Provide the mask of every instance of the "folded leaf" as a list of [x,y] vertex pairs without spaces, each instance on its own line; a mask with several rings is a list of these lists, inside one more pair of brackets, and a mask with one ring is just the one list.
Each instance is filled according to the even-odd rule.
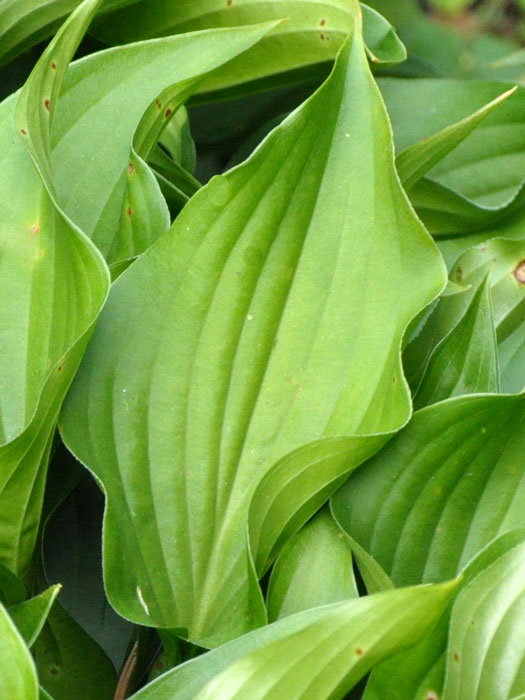
[[473,296],[462,318],[434,349],[431,355],[420,385],[414,397],[414,407],[419,408],[455,396],[479,393],[499,393],[499,371],[497,342],[492,307],[490,286],[486,277]]
[[61,585],[56,585],[51,587],[43,593],[35,597],[10,608],[8,612],[11,618],[17,627],[28,647],[32,646],[41,631],[55,600],[61,589]]
[[[199,90],[204,93],[229,88],[237,92],[253,90],[249,85],[255,81],[258,86],[292,82],[297,79],[297,69],[312,68],[317,64],[333,60],[353,25],[353,3],[342,0],[277,0],[270,2],[259,0],[247,0],[240,2],[225,0],[180,0],[176,3],[165,0],[143,0],[100,19],[94,29],[96,36],[109,44],[117,44],[149,38],[218,27],[231,27],[278,19],[286,19],[251,52],[251,61],[235,60],[205,81]],[[406,51],[391,25],[375,10],[363,5],[365,37],[373,62],[397,63],[406,59]]]
[[[525,360],[524,321],[522,311],[525,295],[525,274],[521,274],[525,266],[525,241],[510,241],[495,239],[463,253],[451,270],[451,280],[468,287],[463,293],[441,298],[419,331],[406,347],[404,354],[404,364],[408,379],[414,392],[419,387],[424,372],[434,353],[448,341],[452,334],[468,331],[473,304],[477,305],[476,299],[482,292],[478,291],[486,278],[489,286],[498,347],[498,363],[500,368],[501,388],[503,392],[520,392],[525,385]],[[486,327],[485,337],[489,343],[490,328]]]
[[406,190],[410,190],[418,180],[451,152],[475,130],[488,115],[515,92],[517,87],[507,91],[480,109],[456,123],[446,127],[442,130],[406,148],[397,156],[396,163],[400,177]]
[[[117,281],[63,415],[63,433],[69,447],[104,483],[108,500],[105,530],[105,579],[110,601],[124,616],[143,624],[186,629],[190,639],[203,645],[217,644],[263,623],[265,613],[251,558],[266,566],[283,531],[290,537],[320,507],[343,477],[387,440],[387,435],[405,423],[412,409],[399,358],[401,339],[410,320],[441,291],[445,282],[444,267],[434,244],[413,213],[394,168],[390,128],[379,93],[372,78],[359,28],[340,55],[331,77],[310,100],[283,122],[245,164],[212,180],[193,197],[171,228]],[[246,541],[250,504],[257,487],[267,479],[279,489],[269,495],[278,505],[267,517],[267,503],[253,501],[250,522],[251,552]],[[286,511],[281,473],[303,484]]]

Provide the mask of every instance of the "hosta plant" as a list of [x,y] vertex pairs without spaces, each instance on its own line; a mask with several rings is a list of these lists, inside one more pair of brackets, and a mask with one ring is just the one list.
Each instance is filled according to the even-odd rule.
[[0,0],[0,54],[4,100],[0,105],[0,693],[5,700],[517,700],[525,696],[525,104],[516,47],[507,42],[479,44],[468,75],[461,75],[462,40],[447,54],[450,32],[434,24],[411,2],[362,4],[355,0],[69,0]]

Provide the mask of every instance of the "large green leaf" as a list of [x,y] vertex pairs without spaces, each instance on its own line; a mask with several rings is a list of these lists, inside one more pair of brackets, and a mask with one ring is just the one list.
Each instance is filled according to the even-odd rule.
[[[417,412],[409,425],[396,436],[383,451],[362,467],[332,499],[333,509],[338,521],[358,544],[383,568],[396,585],[444,580],[463,571],[472,559],[497,537],[513,541],[515,528],[524,526],[523,462],[519,456],[525,443],[525,396],[472,396],[446,400]],[[444,616],[428,641],[373,673],[366,700],[390,698],[389,687],[394,700],[423,700],[431,690],[440,696],[448,631],[448,616]],[[483,561],[496,555],[490,546],[479,556]],[[476,571],[484,568],[477,559],[466,569],[465,576],[476,563]]]
[[[263,623],[264,611],[250,556],[262,572],[284,543],[280,534],[292,535],[320,506],[346,475],[410,418],[411,404],[400,362],[400,343],[409,321],[442,290],[445,280],[444,267],[434,244],[413,213],[395,171],[390,129],[381,98],[370,72],[359,29],[338,59],[331,77],[312,98],[280,125],[246,163],[211,182],[194,196],[171,228],[116,282],[83,367],[65,406],[62,428],[68,447],[103,481],[108,499],[105,530],[105,582],[111,603],[125,616],[143,624],[185,629],[192,640],[211,645]],[[249,507],[256,490],[250,513],[251,553],[246,540]]]
[[[92,1],[83,4],[55,39],[36,67],[21,96],[16,129],[14,123],[15,97],[0,105],[0,132],[2,172],[0,183],[0,237],[2,241],[2,274],[0,286],[3,308],[0,331],[3,340],[0,357],[0,560],[15,573],[24,573],[28,565],[38,528],[47,463],[57,417],[63,397],[77,368],[93,324],[105,299],[109,284],[107,270],[101,257],[89,240],[68,220],[57,204],[50,172],[49,134],[55,105],[51,101],[58,93],[62,76],[96,4]],[[60,61],[60,67],[53,69],[54,61]],[[33,158],[23,148],[22,139]]]
[[0,695],[7,700],[38,700],[39,693],[35,669],[31,656],[21,636],[3,606],[0,603]]
[[417,412],[410,423],[378,454],[357,471],[331,500],[338,523],[368,552],[373,555],[397,585],[441,581],[458,574],[469,560],[497,535],[525,524],[523,466],[520,456],[525,440],[525,396],[475,396],[450,399]]
[[353,569],[352,552],[344,534],[327,510],[323,510],[288,542],[273,568],[268,591],[268,620],[273,621],[291,614],[319,606],[352,598],[358,595]]
[[[3,275],[0,290],[6,308],[0,333],[10,341],[2,344],[0,378],[1,453],[2,525],[1,560],[15,572],[24,571],[33,546],[40,511],[47,458],[60,403],[78,365],[91,326],[101,308],[108,288],[108,273],[102,259],[83,234],[90,235],[112,262],[140,252],[170,224],[167,208],[151,170],[132,149],[133,135],[140,123],[143,139],[153,131],[158,134],[171,114],[158,109],[154,101],[164,87],[177,83],[179,99],[189,90],[187,83],[256,42],[270,27],[242,28],[174,38],[117,50],[82,61],[69,73],[59,102],[60,80],[97,4],[83,4],[45,52],[19,99],[16,131],[12,123],[16,99],[6,101],[0,110],[0,137],[4,146],[0,200],[6,214],[0,222],[0,234],[5,240],[2,264],[10,273]],[[45,188],[20,141],[22,137],[45,181]],[[141,122],[142,115],[152,102],[156,118]],[[50,121],[58,107],[52,132]]]
[[510,699],[525,693],[525,649],[524,622],[525,600],[525,543],[521,543],[507,552],[478,575],[460,594],[454,605],[451,618],[447,660],[446,681],[442,696],[444,700]]
[[[216,27],[229,27],[286,18],[252,53],[250,61],[235,60],[204,83],[201,90],[207,91],[236,87],[243,83],[272,84],[297,80],[296,69],[312,67],[317,64],[333,60],[344,40],[353,27],[353,5],[344,0],[240,0],[179,0],[175,3],[168,0],[143,0],[99,20],[95,26],[95,35],[110,44],[121,43]],[[406,52],[390,24],[374,10],[363,4],[365,36],[373,62],[395,63],[406,59]]]
[[200,700],[211,698],[255,698],[269,700],[275,698],[322,700],[341,698],[375,664],[397,652],[416,643],[430,632],[456,589],[457,582],[442,585],[398,590],[317,608],[293,615],[238,639],[169,672],[134,696],[133,700]]
[[[510,241],[494,239],[464,253],[452,268],[450,279],[469,288],[463,293],[441,298],[439,302],[419,331],[407,346],[404,355],[404,366],[413,391],[418,389],[428,364],[450,338],[452,333],[460,334],[468,330],[473,305],[479,295],[478,290],[486,278],[491,292],[494,323],[496,330],[501,381],[501,387],[504,392],[519,392],[525,387],[525,343],[524,339],[525,273],[525,241]],[[483,336],[490,342],[488,326]],[[469,351],[464,345],[462,351]]]
[[[431,635],[409,650],[390,659],[375,667],[366,688],[364,700],[433,700],[442,696],[442,689],[444,684],[447,649],[449,642],[449,631],[453,600],[439,621]],[[510,531],[499,537],[484,549],[471,561],[462,574],[459,591],[460,596],[468,589],[471,583],[510,551],[524,544],[525,529],[518,529]],[[495,610],[496,618],[499,613]]]

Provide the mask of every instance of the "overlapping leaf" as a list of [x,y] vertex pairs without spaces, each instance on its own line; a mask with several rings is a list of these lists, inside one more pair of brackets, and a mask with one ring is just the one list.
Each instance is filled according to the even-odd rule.
[[[525,401],[523,396],[479,397],[471,396],[444,401],[416,413],[410,424],[376,457],[371,460],[355,474],[333,499],[333,508],[338,520],[357,543],[374,558],[397,585],[427,581],[444,580],[461,572],[473,557],[497,537],[524,525],[523,469],[519,455],[525,443]],[[372,675],[367,698],[382,698],[394,675],[399,677],[399,689],[395,698],[413,697],[422,700],[430,691],[440,693],[443,677],[448,621],[445,616],[430,641]]]
[[[2,561],[18,573],[27,566],[38,523],[47,458],[61,401],[84,349],[89,328],[99,313],[108,288],[108,274],[104,262],[83,234],[90,236],[112,262],[138,253],[169,225],[168,210],[152,173],[139,156],[132,152],[132,139],[143,114],[162,89],[177,82],[179,98],[189,90],[188,82],[255,43],[269,27],[236,29],[168,39],[100,54],[77,65],[68,77],[59,103],[60,83],[70,59],[98,3],[83,4],[45,52],[20,99],[17,114],[17,131],[12,124],[16,100],[11,98],[2,105],[0,131],[4,143],[1,201],[4,208],[0,231],[6,243],[2,265],[10,272],[2,277],[1,290],[6,311],[2,323],[1,387],[2,489]],[[159,133],[171,114],[153,105],[157,117],[147,123]],[[20,142],[21,137],[36,162],[46,187]],[[51,134],[50,121],[57,109],[57,117]],[[111,138],[118,126],[118,138]]]
[[[277,19],[288,18],[252,52],[250,61],[236,60],[212,76],[200,87],[203,92],[227,88],[243,91],[247,88],[239,85],[259,81],[265,85],[293,81],[296,77],[294,71],[332,60],[352,27],[352,4],[342,0],[274,0],[270,2],[259,0],[180,0],[176,3],[165,0],[143,0],[101,19],[95,26],[95,34],[110,44],[205,29],[212,27],[230,27]],[[366,39],[372,62],[396,63],[406,58],[406,52],[390,24],[374,10],[363,4]]]
[[[468,330],[472,316],[472,305],[480,306],[475,302],[485,278],[490,289],[496,338],[502,392],[520,392],[525,386],[524,306],[525,302],[525,242],[494,239],[465,252],[451,269],[451,280],[468,287],[463,293],[442,298],[418,333],[407,346],[404,357],[404,365],[413,391],[417,391],[428,365],[448,342],[454,342],[451,336]],[[491,321],[485,318],[488,323],[480,339],[491,353]],[[477,366],[484,372],[489,369],[487,365],[482,369],[482,356],[478,354]],[[494,384],[486,384],[484,391],[495,389]],[[464,344],[459,352],[470,352]],[[474,384],[470,384],[470,390],[475,390]],[[474,375],[471,381],[477,381]],[[477,349],[484,352],[481,346]]]
[[288,617],[264,628],[253,632],[170,672],[134,696],[134,700],[202,700],[210,698],[278,698],[323,700],[343,698],[358,680],[376,663],[425,637],[431,631],[457,586],[454,582],[439,586],[423,587],[394,591],[359,599],[324,606]]
[[[82,356],[90,329],[100,310],[108,290],[108,275],[103,260],[92,244],[65,216],[57,204],[50,175],[49,132],[55,105],[50,101],[59,91],[61,77],[97,3],[86,1],[44,55],[25,88],[17,115],[17,129],[14,123],[15,98],[9,99],[0,107],[0,137],[2,145],[2,179],[0,184],[2,256],[3,273],[0,284],[4,312],[1,320],[0,403],[0,517],[1,523],[0,560],[15,573],[25,573],[34,544],[41,506],[47,461],[60,404]],[[54,51],[63,64],[54,71]],[[23,146],[23,139],[33,160]]]
[[[144,624],[184,628],[192,640],[214,645],[264,622],[264,611],[251,562],[252,554],[262,572],[282,545],[281,535],[296,532],[351,469],[375,451],[410,415],[410,400],[400,366],[399,347],[408,322],[444,287],[444,268],[430,238],[412,212],[394,169],[390,129],[381,99],[371,76],[359,30],[342,53],[328,82],[278,128],[243,166],[213,180],[192,199],[170,230],[117,281],[63,415],[63,433],[70,448],[105,484],[108,501],[105,532],[106,584],[111,601],[122,614]],[[249,506],[257,486],[269,497],[253,500],[250,515],[251,554],[246,539]],[[285,498],[290,484],[295,483],[293,500]]]
[[354,574],[351,548],[342,531],[337,525],[328,511],[324,510],[311,521],[289,541],[273,568],[268,591],[268,614],[270,621],[298,612],[323,605],[352,598],[358,595]]

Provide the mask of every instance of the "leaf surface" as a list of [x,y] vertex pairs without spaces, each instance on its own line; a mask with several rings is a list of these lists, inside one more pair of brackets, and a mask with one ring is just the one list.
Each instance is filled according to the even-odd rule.
[[181,666],[168,673],[133,696],[133,700],[189,700],[213,698],[279,698],[319,700],[343,698],[372,665],[403,648],[409,647],[430,632],[455,590],[457,582],[442,585],[399,590],[321,607],[291,616],[251,633]]
[[311,520],[302,530],[290,539],[276,562],[271,575],[268,592],[268,615],[270,622],[304,610],[357,597],[358,593],[353,570],[352,552],[343,532],[337,525],[329,511],[325,509]]
[[38,686],[35,669],[31,656],[20,634],[11,620],[4,607],[0,604],[0,693],[2,697],[11,700],[38,700]]
[[[400,341],[410,320],[444,287],[444,269],[433,243],[411,210],[394,168],[391,135],[383,104],[372,77],[358,30],[341,55],[331,76],[317,93],[277,128],[245,164],[213,180],[193,197],[170,230],[117,281],[63,415],[63,433],[69,447],[104,483],[108,499],[105,532],[106,584],[110,600],[124,616],[144,624],[187,629],[190,640],[210,646],[263,623],[264,611],[250,556],[263,571],[281,531],[292,535],[319,508],[318,493],[326,500],[344,476],[380,446],[410,416],[410,402],[399,359]],[[279,507],[267,517],[269,501],[254,500],[250,514],[251,552],[245,539],[250,505],[257,485],[274,478],[273,467],[279,473],[273,496]],[[287,482],[307,476],[287,511],[280,476],[284,470]],[[350,171],[347,162],[360,163]]]
[[60,591],[61,586],[57,585],[51,587],[41,594],[35,597],[9,608],[9,614],[19,631],[28,647],[32,646],[42,629],[52,607]]

